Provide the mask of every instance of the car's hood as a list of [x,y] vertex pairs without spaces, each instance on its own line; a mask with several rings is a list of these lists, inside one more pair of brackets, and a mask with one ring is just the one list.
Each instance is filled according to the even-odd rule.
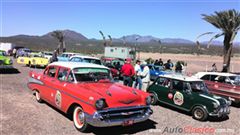
[[114,83],[108,82],[110,83],[89,83],[79,84],[79,87],[83,88],[86,90],[91,91],[96,94],[100,96],[98,97],[104,98],[106,101],[108,106],[111,107],[124,106],[141,105],[145,104],[145,98],[147,94],[146,93],[142,94],[140,93],[144,93],[142,91],[138,90],[128,87],[124,86],[120,84]]
[[212,100],[214,102],[219,103],[219,104],[224,106],[225,105],[227,104],[227,100],[224,98],[216,95],[210,94],[203,93],[205,94],[200,94],[200,96],[201,96],[208,99]]

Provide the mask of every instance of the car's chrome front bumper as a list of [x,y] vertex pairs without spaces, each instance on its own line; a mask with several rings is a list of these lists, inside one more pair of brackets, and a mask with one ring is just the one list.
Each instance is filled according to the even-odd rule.
[[148,119],[153,112],[149,106],[142,106],[140,107],[136,107],[118,108],[113,108],[105,110],[98,111],[93,114],[94,115],[85,114],[87,123],[93,126],[97,127],[101,127],[116,126],[124,125],[127,124],[125,123],[130,121],[133,122],[129,124],[132,124],[142,122]]
[[230,106],[224,106],[226,107],[221,107],[217,110],[215,112],[209,113],[210,116],[214,116],[219,117],[230,114]]

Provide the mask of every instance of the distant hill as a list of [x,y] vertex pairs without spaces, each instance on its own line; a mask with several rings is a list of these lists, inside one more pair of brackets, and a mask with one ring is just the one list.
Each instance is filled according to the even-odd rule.
[[[156,52],[177,53],[190,53],[194,54],[194,53],[198,52],[196,44],[192,41],[186,39],[178,38],[160,38],[154,37],[150,35],[144,36],[136,34],[129,35],[118,38],[113,38],[113,46],[124,46],[123,41],[124,39],[127,46],[135,48],[136,42],[138,46],[138,50],[146,52]],[[103,41],[98,39],[89,39],[80,33],[70,30],[63,30],[65,37],[65,42],[67,47],[67,51],[86,53],[103,53],[104,50]],[[20,46],[24,46],[34,50],[47,50],[52,51],[57,48],[58,42],[55,38],[51,36],[52,32],[50,32],[40,36],[23,35],[19,35],[7,37],[1,37],[0,42],[8,42],[13,43]],[[222,46],[218,45],[216,46],[214,45],[208,49],[206,46],[207,42],[201,42],[201,54],[220,55],[222,54]],[[236,49],[233,50],[234,53],[240,53],[240,46],[234,46]],[[219,44],[222,42],[216,41],[212,42]],[[162,42],[159,45],[159,39]],[[240,42],[235,42],[238,43]]]
[[150,36],[152,35],[143,36],[136,34],[131,34],[133,35],[129,35],[116,39],[118,38],[113,39],[114,42],[123,42],[124,39],[127,42],[133,43],[138,42],[142,43],[153,42],[158,42],[160,39],[161,43],[172,44],[194,44],[194,42],[186,39],[178,38],[165,38],[161,39],[156,37]]
[[[63,30],[64,35],[66,40],[71,40],[75,41],[88,40],[88,38],[84,36],[80,33],[74,32],[76,31],[68,30]],[[55,37],[52,37],[52,33],[54,32],[50,32],[46,34],[40,37],[43,38],[48,38],[52,39]]]

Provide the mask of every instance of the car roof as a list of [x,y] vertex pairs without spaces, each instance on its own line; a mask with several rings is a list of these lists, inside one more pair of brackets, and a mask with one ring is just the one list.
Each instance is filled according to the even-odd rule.
[[184,75],[180,74],[176,74],[174,73],[172,74],[167,74],[159,75],[159,77],[163,77],[173,79],[184,81],[202,81],[202,80],[197,78]]
[[211,75],[224,76],[238,76],[235,74],[229,73],[215,72],[199,72],[194,75],[200,78],[205,75]]
[[100,59],[96,57],[86,56],[82,55],[84,56],[80,55],[73,55],[75,56],[71,56],[70,59],[74,57],[82,58],[93,59],[100,60]]
[[79,53],[67,52],[65,52],[61,54],[75,54],[82,55]]
[[93,64],[91,63],[87,63],[73,62],[55,62],[48,65],[51,66],[59,66],[66,67],[71,69],[78,68],[86,67],[91,68],[103,68],[108,69],[108,68],[102,65]]

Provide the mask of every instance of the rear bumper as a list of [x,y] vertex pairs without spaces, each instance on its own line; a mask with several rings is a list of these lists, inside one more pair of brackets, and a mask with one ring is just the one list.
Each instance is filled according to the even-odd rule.
[[125,123],[130,121],[132,122],[131,124],[142,122],[147,120],[153,112],[150,108],[151,107],[129,107],[127,108],[120,108],[104,110],[95,112],[93,115],[85,114],[87,123],[93,126],[98,127],[103,127],[116,126],[125,125]]

